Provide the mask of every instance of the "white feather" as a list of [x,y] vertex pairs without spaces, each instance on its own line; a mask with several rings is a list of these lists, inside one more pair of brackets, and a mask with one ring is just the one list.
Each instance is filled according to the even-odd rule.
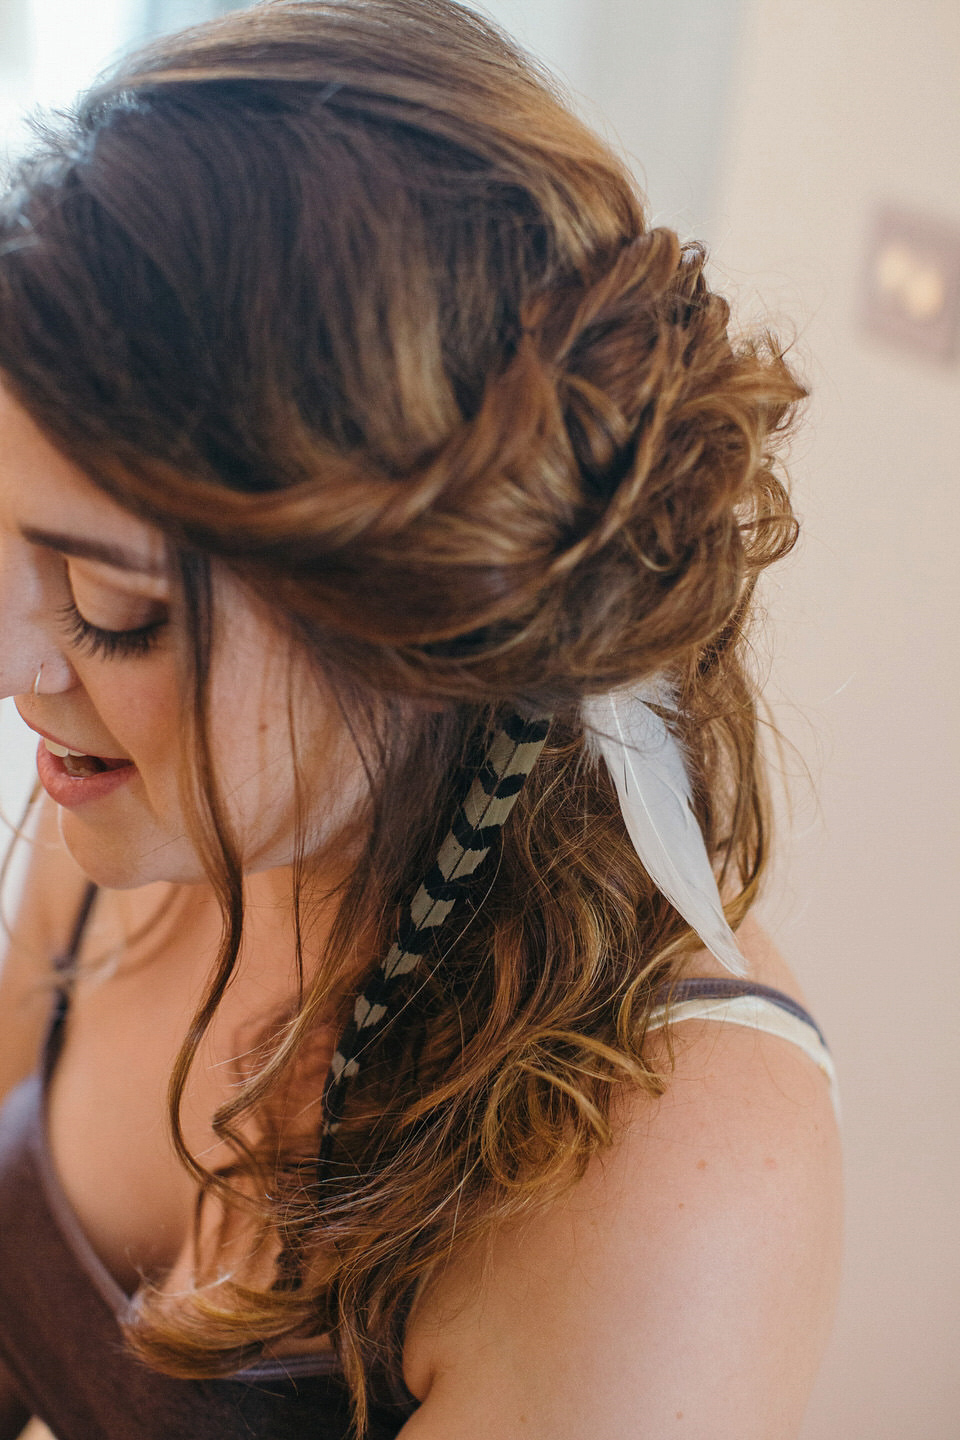
[[720,896],[701,830],[692,808],[690,779],[679,744],[662,720],[645,700],[669,707],[669,692],[655,681],[641,691],[619,691],[585,701],[582,710],[589,748],[604,759],[616,789],[626,827],[637,854],[652,880],[713,954],[735,976],[746,974],[745,960],[723,912]]

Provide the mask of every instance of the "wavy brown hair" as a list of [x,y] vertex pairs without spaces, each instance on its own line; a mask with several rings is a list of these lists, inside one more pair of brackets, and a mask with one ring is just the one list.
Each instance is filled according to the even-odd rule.
[[[129,1337],[150,1363],[183,1376],[229,1373],[278,1336],[329,1334],[337,1347],[362,1429],[377,1374],[397,1372],[408,1303],[456,1246],[478,1241],[517,1209],[549,1200],[611,1139],[618,1086],[662,1087],[641,1053],[650,1006],[700,944],[633,855],[608,778],[585,759],[582,699],[657,674],[673,683],[699,818],[735,925],[755,898],[768,836],[748,631],[756,577],[794,543],[795,522],[772,456],[803,393],[772,337],[730,338],[728,304],[707,286],[703,248],[646,225],[642,202],[622,164],[567,109],[551,83],[492,26],[448,0],[271,0],[143,49],[37,141],[0,207],[0,371],[46,434],[117,501],[165,531],[189,613],[193,751],[189,782],[196,839],[226,916],[220,960],[171,1082],[171,1119],[184,1163],[250,1227],[251,1272],[217,1280],[214,1256],[202,1257],[193,1295],[150,1298]],[[213,1177],[185,1149],[177,1117],[188,1069],[235,966],[243,928],[242,867],[207,741],[208,667],[220,626],[211,576],[225,566],[275,613],[344,713],[371,780],[351,873],[338,891],[335,927],[289,1015],[263,1018],[257,1062],[215,1125],[234,1145],[237,1163]],[[316,1138],[284,1131],[292,1096],[318,1092],[317,1037],[355,968],[355,936],[370,934],[374,962],[384,953],[483,752],[485,738],[506,708],[555,716],[547,745],[480,880],[470,925],[440,939],[352,1094],[331,1166],[316,1179]],[[320,866],[301,836],[293,898],[304,952]],[[297,1285],[272,1284],[267,1264],[297,1236]]]

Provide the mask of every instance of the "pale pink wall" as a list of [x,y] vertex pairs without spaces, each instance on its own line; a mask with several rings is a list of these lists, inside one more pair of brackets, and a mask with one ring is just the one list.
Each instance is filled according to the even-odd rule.
[[769,597],[776,635],[771,688],[780,722],[811,765],[819,802],[799,783],[795,829],[766,911],[828,1033],[841,1071],[848,1163],[848,1261],[836,1332],[808,1418],[803,1440],[947,1440],[960,1434],[960,1002],[958,762],[960,710],[960,364],[939,365],[866,339],[857,321],[861,263],[874,204],[887,200],[960,222],[960,5],[943,0],[747,0],[715,229],[718,271],[750,312],[759,294],[797,324],[800,357],[814,391],[808,427],[793,459],[797,500],[807,526],[803,549]]

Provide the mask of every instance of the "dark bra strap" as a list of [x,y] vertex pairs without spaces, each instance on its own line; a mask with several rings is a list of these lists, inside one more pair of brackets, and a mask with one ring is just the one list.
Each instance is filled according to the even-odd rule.
[[69,976],[73,969],[98,890],[97,885],[90,880],[86,887],[73,924],[66,950],[54,962],[56,972],[60,975]]
[[42,1066],[45,1082],[49,1081],[62,1045],[65,1020],[69,1012],[71,992],[77,958],[98,890],[95,882],[89,882],[86,887],[71,930],[66,949],[54,959],[53,966],[57,981],[53,1008],[43,1051]]

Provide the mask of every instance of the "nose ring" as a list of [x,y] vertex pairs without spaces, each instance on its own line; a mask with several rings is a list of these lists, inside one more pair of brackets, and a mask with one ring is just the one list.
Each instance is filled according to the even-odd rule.
[[39,693],[43,667],[42,663],[39,668],[32,687],[32,691],[33,695],[38,695]]

